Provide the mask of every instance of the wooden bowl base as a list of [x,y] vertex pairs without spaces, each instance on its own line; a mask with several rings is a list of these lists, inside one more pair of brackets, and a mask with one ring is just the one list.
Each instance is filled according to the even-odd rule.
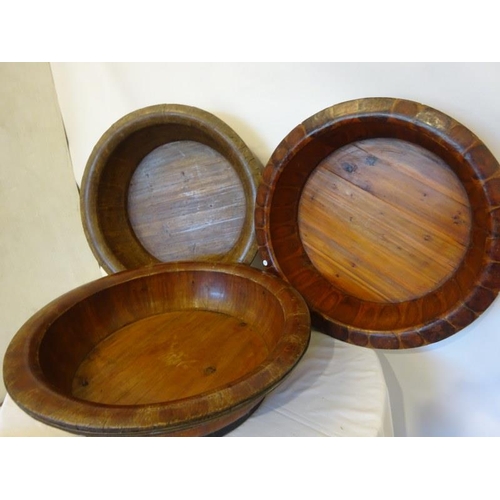
[[336,151],[323,160],[314,171],[304,187],[300,201],[298,223],[304,249],[316,268],[339,290],[363,300],[378,302],[400,302],[420,297],[436,289],[454,273],[464,256],[469,244],[471,223],[471,211],[466,192],[456,175],[441,158],[419,146],[399,139],[377,138],[354,142]]
[[225,436],[237,428],[241,425],[253,415],[258,409],[264,400],[262,400],[254,406],[251,410],[238,419],[232,423],[221,429],[215,432],[209,434],[205,437],[221,437]]
[[240,319],[226,314],[200,310],[185,310],[152,316],[126,326],[102,340],[86,357],[77,369],[72,386],[72,395],[80,399],[110,405],[135,405],[161,403],[197,395],[226,385],[248,373],[269,355],[269,348],[259,332]]
[[160,261],[196,260],[208,257],[219,259],[229,252],[238,239],[244,224],[246,209],[245,193],[237,174],[228,160],[209,146],[193,141],[176,141],[156,148],[142,160],[133,174],[128,191],[128,214],[133,231],[146,250]]

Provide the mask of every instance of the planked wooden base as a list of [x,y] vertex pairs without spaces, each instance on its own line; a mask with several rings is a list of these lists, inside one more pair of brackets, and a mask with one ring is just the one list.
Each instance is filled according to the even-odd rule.
[[169,262],[179,260],[222,260],[236,243],[242,230],[245,218],[246,206],[245,194],[241,181],[229,161],[212,148],[194,141],[176,141],[155,149],[140,162],[131,179],[128,191],[128,214],[133,231],[146,250],[161,262]]
[[259,331],[240,319],[226,314],[208,311],[186,310],[155,315],[126,326],[105,338],[88,354],[77,369],[72,385],[72,395],[80,399],[111,405],[131,405],[160,403],[198,395],[233,382],[251,371],[268,357],[270,350]]
[[305,250],[315,267],[337,288],[360,299],[378,302],[395,302],[416,299],[436,289],[453,274],[463,258],[469,244],[471,225],[471,210],[465,190],[455,174],[441,158],[417,145],[396,139],[376,138],[352,143],[331,154],[317,166],[305,185],[299,204],[298,227]]

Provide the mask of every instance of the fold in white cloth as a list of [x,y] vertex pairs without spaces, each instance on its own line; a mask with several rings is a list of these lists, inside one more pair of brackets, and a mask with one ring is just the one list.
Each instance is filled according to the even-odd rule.
[[[374,436],[393,436],[393,429],[388,392],[380,362],[375,351],[345,343],[313,331],[309,348],[300,362],[279,387],[266,397],[262,404],[250,418],[227,435],[233,437],[269,437]],[[0,436],[75,436],[35,420],[22,411],[8,395],[0,409]]]

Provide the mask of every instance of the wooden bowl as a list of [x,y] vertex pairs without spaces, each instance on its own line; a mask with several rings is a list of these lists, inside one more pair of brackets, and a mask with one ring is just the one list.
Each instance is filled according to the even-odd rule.
[[237,134],[217,117],[200,109],[182,105],[158,105],[137,110],[125,116],[106,131],[91,153],[83,177],[81,189],[81,210],[84,229],[90,246],[97,260],[108,273],[148,266],[162,262],[189,260],[250,263],[257,252],[254,230],[255,196],[262,166]]
[[259,249],[265,265],[284,278],[302,294],[311,309],[314,324],[333,337],[363,346],[392,349],[422,346],[446,338],[469,324],[491,304],[500,289],[500,171],[498,163],[483,143],[461,124],[439,111],[411,101],[386,98],[371,98],[346,102],[321,111],[293,129],[276,149],[263,173],[263,181],[257,194],[256,231]]
[[310,338],[310,322],[308,308],[301,296],[281,279],[245,265],[190,262],[161,264],[153,268],[122,272],[87,284],[60,297],[35,314],[14,337],[5,355],[4,376],[6,387],[13,400],[27,413],[40,421],[70,432],[86,435],[200,435],[221,434],[244,420],[293,368],[305,352]]

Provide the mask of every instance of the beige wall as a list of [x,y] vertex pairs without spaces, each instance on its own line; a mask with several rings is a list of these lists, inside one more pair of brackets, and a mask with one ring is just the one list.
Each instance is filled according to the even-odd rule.
[[[12,337],[23,323],[40,308],[61,294],[83,283],[100,276],[98,268],[86,242],[80,220],[77,188],[71,168],[64,130],[49,64],[11,64],[1,63],[0,68],[0,228],[0,363]],[[0,402],[5,395],[4,380],[0,378]]]

